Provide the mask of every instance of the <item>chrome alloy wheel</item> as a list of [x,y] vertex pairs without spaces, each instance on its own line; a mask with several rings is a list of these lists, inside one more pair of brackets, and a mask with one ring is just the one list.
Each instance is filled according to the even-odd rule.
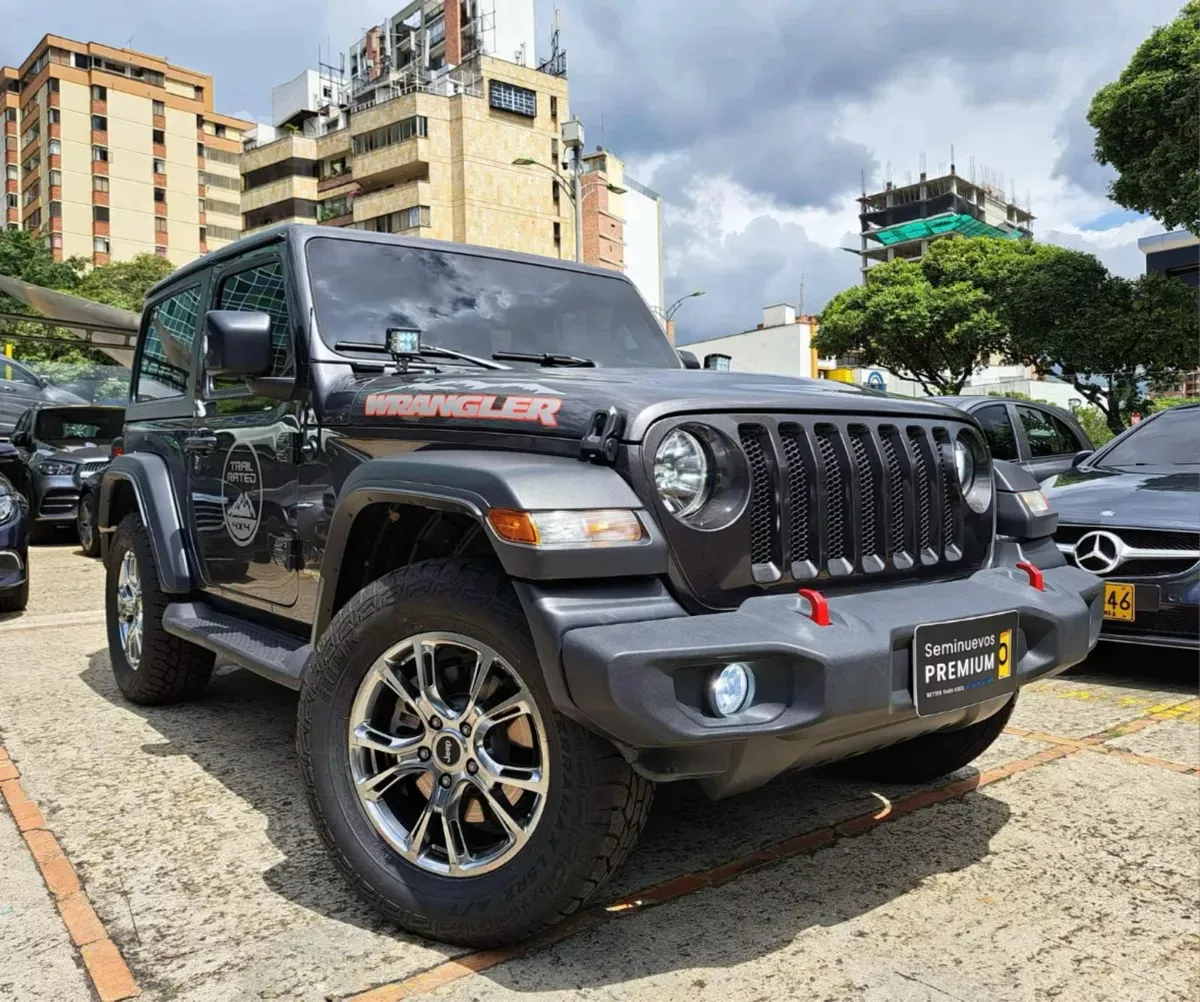
[[116,594],[118,631],[122,649],[129,667],[134,670],[138,669],[143,649],[143,599],[139,572],[135,553],[130,549],[123,554],[119,571]]
[[545,727],[532,695],[511,666],[493,649],[461,634],[431,632],[411,636],[388,649],[369,669],[358,690],[349,718],[350,771],[361,805],[376,830],[399,855],[427,872],[453,877],[472,877],[504,865],[524,847],[540,820],[549,787],[549,755]]

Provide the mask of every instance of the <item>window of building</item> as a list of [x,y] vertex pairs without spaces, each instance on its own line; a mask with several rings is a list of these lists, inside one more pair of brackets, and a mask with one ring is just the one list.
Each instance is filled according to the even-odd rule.
[[165,233],[167,230],[167,219],[162,217],[156,217],[155,222],[155,228],[156,232]]
[[557,138],[551,138],[551,165],[557,167],[559,159],[559,142]]
[[199,241],[201,245],[206,244],[207,240],[207,228],[204,226],[199,226]]
[[166,258],[168,255],[168,248],[164,246],[156,245],[155,250],[155,255],[160,258]]
[[48,182],[51,187],[61,187],[62,181],[62,174],[60,170],[55,169],[48,172]]
[[161,145],[165,144],[165,130],[155,129],[152,132],[152,142],[157,145]]
[[352,137],[352,151],[356,155],[365,153],[417,137],[426,137],[428,133],[428,119],[424,116],[412,116],[379,129]]
[[218,137],[225,137],[226,133],[226,126],[217,122],[214,126],[214,135]]
[[207,207],[206,211],[210,213],[218,213],[226,215],[238,216],[241,210],[239,204],[230,202],[221,201],[210,198],[205,200]]
[[27,207],[35,202],[39,196],[39,185],[34,185],[26,190],[23,195],[22,207]]
[[47,151],[49,156],[61,156],[61,144],[59,140],[53,139],[48,142]]
[[1007,407],[1001,403],[984,407],[974,412],[973,416],[978,420],[983,428],[991,453],[995,459],[1015,461],[1019,458],[1014,429],[1008,414]]
[[[291,177],[306,177],[315,178],[319,177],[319,165],[317,161],[300,158],[290,158],[246,173],[243,179],[244,190],[248,190]],[[237,180],[222,175],[205,173],[201,177],[201,183],[237,190],[243,187]]]
[[165,105],[163,101],[155,100],[152,103],[152,114],[156,116],[165,116]]
[[22,170],[27,174],[37,169],[40,165],[40,155],[36,152],[22,163]]
[[61,124],[61,113],[59,108],[52,108],[47,109],[47,117],[49,124],[53,124],[56,125]]
[[153,159],[153,173],[158,174],[166,174],[166,165],[164,160],[157,158]]
[[194,85],[194,99],[201,102],[204,98],[204,88],[200,85]]
[[[276,261],[230,275],[222,281],[218,293],[217,308],[222,310],[266,312],[272,319],[271,337],[273,349],[271,376],[288,376],[294,372],[294,360],[292,351],[286,290],[281,264]],[[216,391],[234,390],[245,394],[245,380],[239,379],[214,379],[212,389]]]
[[198,152],[206,158],[215,162],[231,165],[237,165],[239,161],[238,155],[227,151],[205,146],[201,143],[198,143],[199,150]]
[[553,239],[556,248],[560,248],[562,236],[561,231],[561,223],[557,222],[553,222]]
[[193,351],[196,342],[200,303],[200,287],[192,287],[154,305],[150,311],[138,364],[134,398],[140,402],[183,395],[186,391]]
[[95,222],[108,223],[110,220],[109,206],[93,205],[93,218]]
[[61,202],[55,201],[49,202],[49,218],[61,218],[62,214],[62,206]]
[[87,70],[91,68],[91,61],[90,56],[80,53],[72,53],[72,64],[75,68]]
[[166,192],[164,188],[155,187],[153,190],[153,198],[156,203],[166,203]]
[[104,147],[98,146],[92,146],[92,160],[97,161],[107,162],[110,160],[108,148]]
[[24,221],[24,228],[28,231],[35,231],[41,226],[42,220],[42,216],[41,209],[37,209]]
[[6,180],[18,180],[19,176],[19,167],[15,164],[8,164],[6,167]]
[[95,175],[93,178],[93,190],[99,192],[109,192],[109,178],[102,175]]
[[198,198],[198,209],[201,214],[204,214],[206,211],[206,198]]
[[15,122],[17,118],[17,110],[11,107],[4,109],[3,121],[7,122]]
[[230,227],[225,227],[213,225],[206,226],[206,235],[215,239],[228,240],[237,240],[242,234],[238,229]]
[[94,252],[99,253],[108,254],[110,251],[110,244],[108,238],[100,237],[94,237],[93,246]]
[[205,156],[205,146],[203,142],[197,141],[197,156],[201,157]]
[[93,84],[91,87],[91,99],[95,101],[107,101],[107,88],[101,85],[97,85]]
[[97,131],[106,132],[108,128],[108,124],[107,117],[101,115],[93,114],[91,117],[91,127],[93,131]]
[[60,93],[60,83],[57,78],[51,77],[47,82],[47,92],[51,94]]
[[552,200],[557,207],[558,207],[560,198],[559,182],[555,179],[551,179],[550,184],[552,192]]
[[26,145],[36,139],[40,133],[40,128],[36,121],[33,125],[26,129],[22,135],[21,140],[22,146]]
[[426,206],[416,206],[387,214],[355,224],[355,228],[372,232],[393,233],[402,233],[409,230],[431,225],[430,220],[430,208]]
[[53,250],[61,250],[63,246],[63,238],[61,234],[57,233],[53,233],[50,237],[50,245]]
[[[557,96],[551,95],[549,99],[550,109],[550,115],[552,120],[556,121],[558,116],[558,101]],[[555,140],[555,146],[557,146],[557,140]],[[557,160],[557,152],[555,157]]]
[[15,209],[19,207],[20,198],[18,194],[14,192],[5,194],[5,200],[6,208],[10,208]]
[[489,103],[492,108],[509,112],[532,118],[536,117],[536,92],[503,81],[491,80],[489,84]]

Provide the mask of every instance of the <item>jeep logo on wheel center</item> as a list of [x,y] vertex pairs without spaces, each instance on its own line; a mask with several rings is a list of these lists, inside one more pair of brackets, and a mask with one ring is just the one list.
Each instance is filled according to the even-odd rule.
[[435,745],[435,755],[439,764],[447,768],[451,768],[458,762],[460,755],[460,747],[458,742],[452,737],[445,735],[438,740]]
[[227,502],[224,512],[224,521],[230,535],[238,546],[248,546],[254,541],[260,521],[262,505],[262,480],[261,469],[257,455],[251,446],[244,444],[235,444],[227,453],[222,474],[222,482],[228,500],[231,495],[234,500]]

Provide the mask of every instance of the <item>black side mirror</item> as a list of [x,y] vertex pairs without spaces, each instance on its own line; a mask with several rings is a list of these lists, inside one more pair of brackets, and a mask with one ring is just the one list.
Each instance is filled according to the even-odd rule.
[[205,320],[206,350],[205,359],[206,370],[209,376],[241,377],[252,378],[269,372],[272,364],[271,317],[266,312],[216,311],[208,311]]
[[699,360],[693,352],[682,349],[677,349],[677,353],[683,362],[686,369],[700,369],[701,367]]
[[1074,455],[1071,462],[1072,468],[1079,466],[1089,457],[1094,454],[1094,450],[1082,450]]

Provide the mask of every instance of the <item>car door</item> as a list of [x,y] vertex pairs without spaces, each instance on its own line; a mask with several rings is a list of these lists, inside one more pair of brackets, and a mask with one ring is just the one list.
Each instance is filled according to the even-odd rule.
[[980,407],[971,412],[982,426],[989,448],[994,459],[1012,462],[1021,462],[1019,443],[1007,403],[998,402]]
[[6,358],[0,358],[0,434],[7,435],[14,427],[20,415],[41,399],[42,385],[35,375],[18,363]]
[[[283,614],[296,603],[300,557],[296,528],[296,500],[301,427],[294,405],[254,394],[241,379],[214,378],[202,371],[193,432],[185,446],[191,457],[189,472],[189,507],[204,586]],[[208,309],[265,312],[271,316],[274,353],[272,376],[295,375],[294,327],[283,258],[274,248],[232,261],[214,271],[210,285]]]
[[1079,448],[1072,448],[1060,433],[1060,423],[1050,411],[1034,405],[1020,403],[1014,405],[1018,420],[1019,429],[1024,439],[1028,458],[1025,468],[1040,482],[1069,469]]

